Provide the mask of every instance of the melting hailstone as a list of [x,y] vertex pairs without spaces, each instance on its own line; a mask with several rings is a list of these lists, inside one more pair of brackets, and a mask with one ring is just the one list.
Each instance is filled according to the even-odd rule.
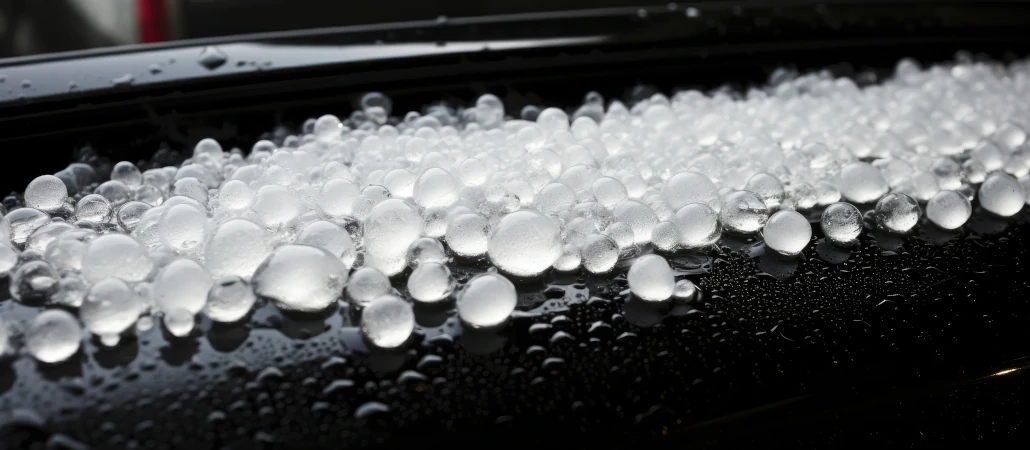
[[346,287],[346,292],[350,300],[357,306],[365,306],[374,299],[389,292],[391,288],[391,282],[387,276],[377,269],[370,267],[362,267],[353,272]]
[[193,314],[199,313],[205,305],[213,281],[208,271],[196,261],[188,259],[177,259],[164,267],[155,279],[153,285],[153,294],[156,305],[163,311],[167,312],[176,309],[183,309]]
[[638,298],[649,301],[663,301],[669,298],[674,293],[675,282],[673,272],[665,258],[657,255],[644,255],[635,260],[631,266],[627,275],[627,279],[631,292]]
[[207,301],[202,312],[213,321],[227,323],[237,322],[246,316],[256,302],[256,297],[250,285],[240,277],[232,276],[226,276],[215,281],[208,294]]
[[496,273],[484,273],[471,278],[458,294],[456,305],[459,318],[465,323],[474,328],[492,327],[497,326],[505,322],[514,310],[517,304],[517,293],[514,285],[506,278]]
[[506,215],[499,220],[489,235],[488,244],[488,255],[492,264],[502,271],[516,276],[525,277],[537,276],[550,268],[562,253],[562,244],[559,226],[549,218],[537,212],[529,210],[520,210]]
[[880,199],[875,206],[874,216],[878,225],[882,228],[890,232],[900,234],[906,233],[916,225],[919,219],[920,211],[918,203],[911,197],[905,194],[899,193],[890,193]]
[[767,247],[781,254],[791,256],[799,254],[808,244],[812,235],[811,225],[805,217],[794,211],[785,210],[775,213],[770,217],[763,230],[763,236]]
[[978,197],[981,205],[985,210],[1002,217],[1009,217],[1020,211],[1025,203],[1026,197],[1022,187],[1017,180],[1010,175],[998,172],[994,172],[979,187]]
[[361,329],[362,333],[370,343],[377,347],[386,349],[399,347],[406,342],[413,332],[415,324],[415,316],[411,305],[401,298],[391,294],[385,294],[374,299],[361,311]]
[[82,337],[82,330],[76,318],[66,311],[59,309],[49,309],[40,313],[30,321],[24,336],[25,348],[27,352],[40,362],[51,364],[65,361],[75,354],[79,349]]
[[972,213],[972,209],[970,201],[963,194],[953,191],[944,190],[939,192],[933,196],[927,204],[926,209],[926,215],[928,219],[936,225],[944,229],[951,230],[961,227],[968,220]]
[[821,218],[820,225],[826,237],[831,243],[844,246],[848,246],[855,242],[862,230],[862,215],[859,209],[855,206],[849,203],[843,202],[838,202],[827,207],[822,213]]
[[425,303],[433,303],[446,299],[454,290],[456,283],[449,268],[445,265],[437,262],[425,262],[417,266],[410,275],[407,281],[408,292],[414,300]]
[[320,248],[304,245],[286,245],[274,250],[257,269],[252,279],[255,293],[259,296],[273,300],[282,309],[304,312],[315,312],[323,310],[331,305],[339,298],[348,279],[348,268],[339,258]]
[[204,257],[205,265],[213,277],[234,276],[249,279],[257,268],[265,259],[271,251],[269,239],[266,230],[256,223],[246,219],[231,219],[218,227],[207,241],[204,250]]
[[407,251],[412,242],[420,237],[422,226],[422,220],[415,207],[403,200],[397,199],[388,199],[374,206],[364,226],[365,265],[379,270],[388,276],[392,276],[398,274],[406,268],[406,261]]
[[112,342],[117,343],[120,334],[135,324],[145,306],[137,298],[134,291],[123,280],[116,278],[108,278],[94,284],[89,290],[79,310],[80,317],[86,329],[102,338],[102,342],[108,343]]

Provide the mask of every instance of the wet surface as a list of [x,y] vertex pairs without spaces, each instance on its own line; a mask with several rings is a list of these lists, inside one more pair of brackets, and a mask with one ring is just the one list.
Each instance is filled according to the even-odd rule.
[[[928,240],[926,224],[909,238],[867,232],[853,249],[827,248],[818,233],[799,259],[785,260],[762,251],[760,242],[742,238],[708,255],[679,255],[671,260],[678,279],[692,279],[703,293],[700,299],[655,304],[628,297],[623,268],[608,277],[561,276],[519,284],[519,309],[506,326],[493,330],[464,330],[448,311],[453,305],[416,309],[417,333],[403,350],[373,351],[365,344],[348,307],[335,308],[316,315],[286,315],[266,304],[240,325],[200,322],[191,338],[173,340],[160,324],[109,349],[91,339],[70,362],[46,367],[25,356],[0,364],[0,404],[3,440],[10,449],[57,440],[103,447],[249,448],[260,442],[274,447],[327,446],[354,448],[419,445],[456,439],[527,445],[622,448],[636,445],[734,447],[775,444],[817,449],[828,445],[925,446],[1017,435],[1026,415],[1018,400],[1025,397],[1029,351],[1022,331],[1029,311],[1024,265],[1030,240],[1025,213],[983,233],[976,224],[998,220],[975,215],[965,231]],[[0,303],[0,313],[14,321],[32,314],[30,308],[9,300]],[[454,272],[462,283],[480,269]]]

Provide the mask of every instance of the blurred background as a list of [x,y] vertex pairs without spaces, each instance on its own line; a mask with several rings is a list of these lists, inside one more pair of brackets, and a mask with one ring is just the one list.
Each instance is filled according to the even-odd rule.
[[349,0],[0,0],[0,58],[103,47],[251,33],[416,20],[434,20],[440,17],[460,17],[605,7],[661,4],[660,1],[619,0],[524,0],[520,1],[478,0],[402,0],[361,2]]

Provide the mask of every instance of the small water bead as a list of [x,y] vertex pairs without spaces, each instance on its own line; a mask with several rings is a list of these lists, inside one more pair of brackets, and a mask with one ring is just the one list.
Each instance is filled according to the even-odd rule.
[[117,206],[130,200],[131,192],[130,188],[122,182],[112,180],[101,184],[94,190],[94,194],[98,194],[108,200],[113,206]]
[[447,246],[456,254],[463,257],[470,258],[481,256],[487,252],[490,229],[489,222],[483,217],[476,214],[462,214],[452,218],[449,223],[445,235]]
[[396,275],[403,271],[407,265],[406,257],[408,249],[412,242],[420,237],[422,229],[422,219],[414,206],[400,199],[387,199],[374,207],[364,225],[365,265],[379,270],[388,276]]
[[424,171],[417,179],[414,186],[412,197],[415,202],[423,208],[428,208],[438,206],[446,207],[449,206],[458,200],[460,196],[461,185],[448,171],[438,167],[433,167]]
[[656,250],[667,252],[673,252],[678,248],[680,240],[680,235],[678,227],[672,221],[661,221],[653,227],[651,241]]
[[759,196],[749,191],[737,191],[729,194],[724,197],[719,215],[720,223],[730,231],[744,234],[756,232],[764,226],[768,219],[768,208]]
[[244,279],[234,276],[226,276],[216,280],[209,291],[203,312],[207,317],[216,322],[229,323],[237,322],[248,314],[256,301],[256,297],[252,288]]
[[301,202],[291,190],[278,185],[267,185],[259,188],[252,207],[253,211],[257,213],[259,219],[266,227],[273,228],[285,226],[291,223],[304,212]]
[[664,301],[674,294],[675,281],[673,272],[665,258],[657,255],[644,255],[635,260],[630,267],[627,275],[627,279],[631,292],[640,299],[648,301]]
[[440,242],[435,239],[427,237],[415,239],[409,247],[407,252],[406,259],[408,267],[413,269],[424,263],[434,263],[445,264],[449,261],[444,246]]
[[441,263],[428,261],[420,264],[413,270],[407,281],[408,290],[412,298],[417,301],[427,303],[437,302],[447,298],[455,288],[456,282],[447,266]]
[[792,256],[799,254],[808,244],[812,235],[811,225],[806,218],[799,213],[785,210],[772,215],[763,229],[763,236],[767,247],[783,255]]
[[856,241],[862,230],[862,215],[859,209],[851,203],[841,202],[828,206],[823,212],[821,216],[820,224],[826,238],[831,242],[838,245],[849,245]]
[[488,255],[492,264],[502,271],[521,277],[529,277],[539,275],[551,267],[561,254],[562,248],[560,229],[557,224],[547,217],[537,212],[529,210],[522,210],[505,215],[494,226],[488,238]]
[[75,220],[80,221],[99,224],[107,222],[112,215],[113,209],[110,201],[101,195],[95,194],[90,194],[81,198],[77,203],[75,209]]
[[411,305],[401,298],[391,294],[387,294],[378,297],[371,301],[361,312],[361,329],[362,333],[374,347],[387,349],[399,347],[407,341],[414,330],[415,322],[415,316]]
[[51,175],[44,175],[34,179],[26,188],[24,192],[24,200],[27,207],[34,208],[47,213],[54,213],[62,209],[68,196],[68,190],[64,182],[58,177]]
[[935,224],[944,229],[952,230],[960,227],[968,220],[972,213],[972,208],[969,200],[963,195],[954,191],[945,190],[939,192],[927,203],[926,212],[927,217]]
[[[234,276],[249,279],[257,268],[265,259],[272,250],[267,231],[255,222],[245,219],[232,219],[219,226],[207,241],[204,248],[204,257],[205,265],[213,277]],[[350,236],[345,236],[348,241]]]
[[878,225],[889,232],[901,234],[906,233],[916,225],[919,219],[920,213],[919,206],[915,199],[905,194],[899,193],[890,193],[882,198],[877,202],[874,212],[874,216]]
[[117,336],[135,324],[138,318],[143,311],[144,305],[138,301],[134,291],[123,281],[116,278],[108,278],[94,284],[89,290],[79,311],[82,322],[87,330],[99,336]]
[[889,187],[882,173],[871,164],[860,162],[854,162],[844,166],[839,175],[839,189],[844,198],[855,203],[867,203],[874,202],[888,192]]
[[691,301],[696,299],[698,295],[698,289],[694,283],[687,279],[681,279],[676,282],[674,289],[673,296],[684,301]]
[[8,235],[10,242],[20,246],[24,244],[32,233],[41,227],[51,222],[50,216],[39,210],[32,208],[19,208],[11,211],[2,219],[9,231]]
[[166,329],[172,336],[180,338],[188,336],[192,331],[195,325],[195,314],[188,310],[181,308],[175,308],[164,312],[163,319],[163,323]]
[[157,231],[161,243],[173,250],[182,254],[189,254],[200,249],[204,240],[207,215],[196,207],[186,204],[177,204],[166,209],[157,226]]
[[167,312],[179,308],[184,309],[194,314],[199,313],[205,306],[209,292],[213,284],[212,277],[206,269],[194,260],[186,259],[177,259],[166,266],[159,272],[153,283],[153,294],[156,305],[163,311]]
[[79,349],[82,337],[82,330],[76,318],[66,311],[59,309],[49,309],[40,313],[30,321],[24,337],[26,351],[37,360],[44,363],[52,364],[64,361],[73,356]]
[[9,284],[9,291],[13,299],[24,302],[45,299],[56,291],[58,280],[58,276],[54,268],[44,261],[34,260],[20,264],[10,277]]
[[139,185],[142,183],[143,179],[142,173],[136,165],[127,161],[122,161],[114,165],[111,174],[111,180],[118,181],[130,187]]
[[362,267],[353,272],[346,287],[346,292],[349,299],[357,306],[365,306],[374,299],[389,292],[392,287],[389,277],[377,269],[369,267]]
[[706,175],[695,172],[682,172],[674,175],[667,180],[661,191],[663,199],[674,209],[678,209],[688,204],[695,203],[701,203],[706,204],[718,198],[718,188]]
[[116,214],[116,218],[120,226],[127,232],[132,232],[145,212],[152,208],[152,206],[143,202],[135,201],[130,201],[119,207]]
[[339,258],[319,248],[303,245],[285,245],[275,250],[256,270],[252,280],[255,292],[258,296],[274,300],[280,308],[304,312],[315,312],[323,310],[334,303],[339,298],[348,279],[348,268]]
[[517,302],[517,292],[515,286],[506,278],[496,273],[482,273],[469,280],[458,294],[456,305],[459,318],[465,323],[474,328],[494,327],[504,323],[515,309]]
[[223,184],[218,193],[218,199],[220,207],[233,211],[243,211],[249,209],[253,202],[253,193],[247,183],[239,180],[229,180]]
[[745,190],[754,193],[759,196],[770,210],[774,210],[778,208],[784,199],[785,193],[783,185],[777,177],[766,173],[760,173],[751,177],[745,185]]
[[1016,178],[1004,173],[994,172],[981,184],[978,194],[980,204],[985,210],[1002,217],[1009,217],[1019,212],[1025,203],[1027,198],[1022,187]]

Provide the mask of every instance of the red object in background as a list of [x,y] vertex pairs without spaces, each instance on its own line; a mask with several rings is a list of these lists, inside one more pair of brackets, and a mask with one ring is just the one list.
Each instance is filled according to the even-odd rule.
[[137,0],[137,18],[139,42],[144,43],[165,42],[168,38],[168,20],[165,0]]

